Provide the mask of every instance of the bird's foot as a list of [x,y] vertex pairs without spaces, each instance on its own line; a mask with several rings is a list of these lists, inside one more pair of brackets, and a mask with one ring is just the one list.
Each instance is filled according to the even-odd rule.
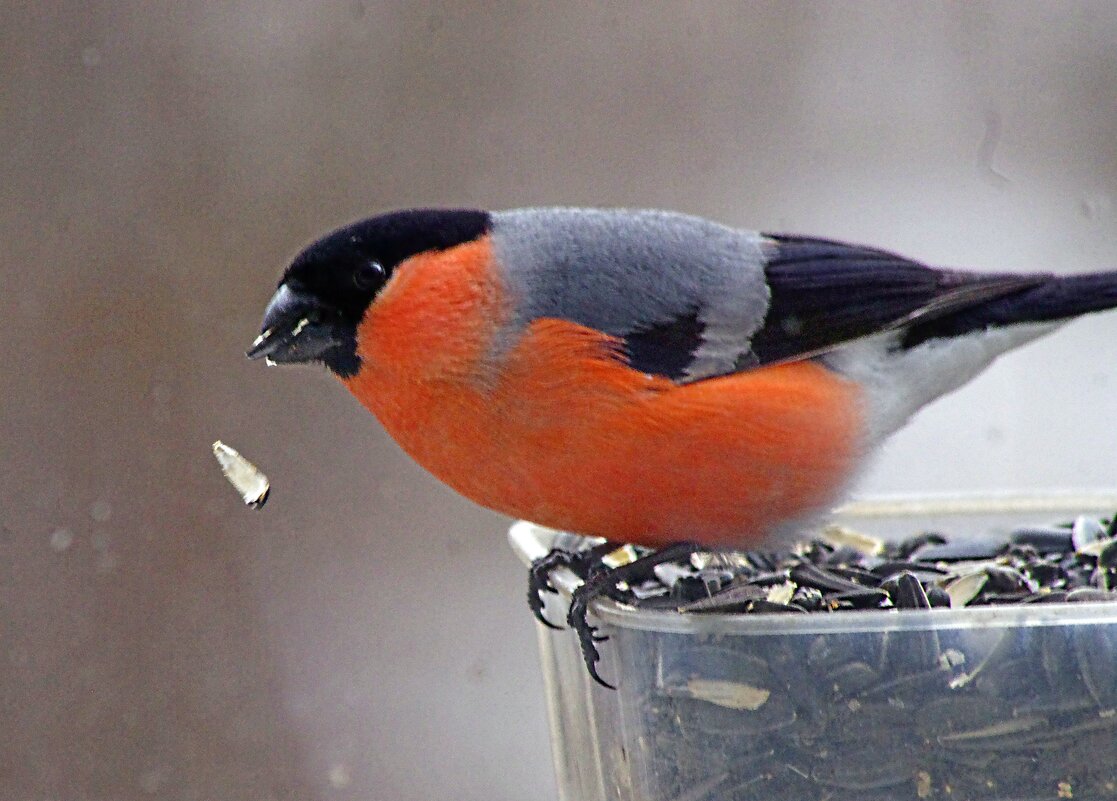
[[696,551],[703,550],[702,546],[691,543],[678,543],[639,558],[627,564],[610,569],[596,560],[591,564],[583,584],[573,592],[566,622],[577,634],[583,659],[590,675],[597,683],[609,689],[616,687],[606,681],[598,674],[597,665],[601,658],[597,643],[607,641],[608,637],[599,633],[598,627],[588,623],[589,604],[603,596],[611,596],[616,592],[617,584],[623,581],[631,585],[646,575],[648,570],[661,563],[687,558]]
[[544,556],[533,560],[529,570],[528,604],[535,618],[541,623],[551,629],[559,630],[563,627],[554,624],[547,620],[544,614],[544,592],[553,593],[557,592],[550,580],[551,572],[560,567],[567,567],[585,582],[594,565],[599,563],[600,558],[616,549],[616,544],[607,542],[581,551],[571,551],[555,548]]

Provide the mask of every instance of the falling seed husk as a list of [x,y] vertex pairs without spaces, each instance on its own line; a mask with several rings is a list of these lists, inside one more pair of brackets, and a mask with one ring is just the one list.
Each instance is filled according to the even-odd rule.
[[266,475],[234,449],[217,440],[213,444],[213,452],[226,478],[238,492],[247,506],[257,510],[263,507],[270,495],[270,484]]

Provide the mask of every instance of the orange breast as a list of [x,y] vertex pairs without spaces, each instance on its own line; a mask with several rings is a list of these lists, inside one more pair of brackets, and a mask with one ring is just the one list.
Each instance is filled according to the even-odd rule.
[[555,528],[655,545],[687,539],[722,545],[755,542],[778,525],[834,500],[859,462],[862,425],[857,387],[815,363],[789,364],[683,385],[629,369],[618,357],[616,340],[565,320],[538,319],[507,349],[494,342],[494,331],[508,319],[508,308],[492,268],[490,244],[483,240],[437,255],[422,255],[401,266],[361,324],[358,344],[364,368],[346,384],[409,454],[452,488],[486,507]]

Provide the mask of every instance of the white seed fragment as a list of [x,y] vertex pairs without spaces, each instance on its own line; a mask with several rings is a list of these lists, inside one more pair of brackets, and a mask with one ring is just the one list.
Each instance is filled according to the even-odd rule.
[[213,443],[213,452],[226,478],[240,494],[246,505],[258,510],[264,506],[270,493],[270,483],[264,474],[235,450],[219,440]]
[[885,544],[883,540],[861,532],[849,527],[837,524],[828,524],[820,534],[820,538],[829,544],[838,547],[849,547],[866,556],[877,556],[884,552]]
[[766,600],[771,603],[786,605],[790,603],[796,589],[796,585],[790,581],[786,581],[781,583],[770,586],[767,591]]
[[305,327],[310,323],[309,318],[301,318],[293,329],[291,333],[291,338],[298,336]]
[[949,581],[943,588],[949,596],[952,608],[961,608],[966,606],[976,598],[984,588],[988,578],[987,573],[981,568],[969,573],[961,575]]
[[269,328],[263,331],[252,343],[251,348],[255,348],[259,346],[269,339],[272,334],[272,329]]
[[623,545],[617,549],[602,557],[602,562],[607,566],[611,568],[617,568],[635,562],[638,556],[634,548],[630,545]]
[[771,694],[769,689],[740,682],[721,680],[692,678],[686,683],[693,697],[727,708],[742,710],[755,711],[767,702]]

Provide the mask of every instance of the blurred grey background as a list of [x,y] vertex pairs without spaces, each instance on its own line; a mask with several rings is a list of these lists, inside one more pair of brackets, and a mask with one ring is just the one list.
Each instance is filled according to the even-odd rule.
[[[281,267],[303,243],[337,224],[392,207],[427,204],[501,208],[532,204],[655,206],[683,210],[738,225],[825,235],[885,246],[937,264],[990,269],[1081,271],[1117,267],[1117,7],[1112,2],[828,3],[767,2],[486,4],[360,1],[277,4],[183,1],[0,4],[0,343],[0,792],[2,799],[497,799],[554,798],[545,710],[522,569],[505,546],[506,521],[453,495],[410,463],[345,391],[322,372],[268,370],[243,358]],[[1117,314],[1085,320],[1003,361],[976,383],[928,410],[892,444],[863,482],[862,491],[1117,485]],[[271,474],[274,497],[261,514],[244,509],[213,463],[209,443],[221,436]]]

